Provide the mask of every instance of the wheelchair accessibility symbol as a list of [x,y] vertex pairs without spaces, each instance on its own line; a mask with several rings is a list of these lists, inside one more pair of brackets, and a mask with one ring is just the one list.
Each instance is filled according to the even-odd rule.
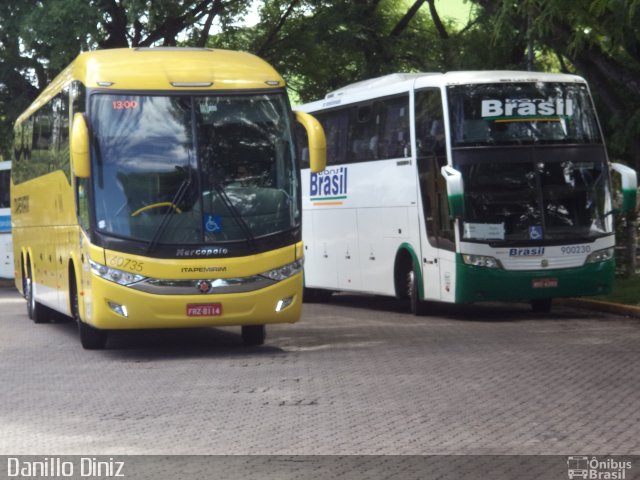
[[206,233],[218,233],[222,232],[221,220],[221,216],[219,215],[205,214],[204,219],[204,228]]
[[542,226],[538,225],[534,226],[530,226],[529,229],[529,236],[531,240],[541,240],[542,238]]

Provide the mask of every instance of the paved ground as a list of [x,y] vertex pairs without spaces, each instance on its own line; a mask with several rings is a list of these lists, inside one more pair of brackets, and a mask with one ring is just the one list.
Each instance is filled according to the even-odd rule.
[[313,455],[544,454],[640,454],[640,320],[560,306],[548,318],[539,318],[524,305],[455,307],[437,306],[428,317],[418,318],[405,314],[395,301],[371,297],[338,296],[330,304],[306,304],[301,324],[269,327],[266,346],[248,349],[241,345],[238,328],[160,331],[114,335],[105,351],[83,351],[72,323],[35,325],[26,317],[24,301],[13,289],[0,289],[0,454],[76,454],[238,454]]

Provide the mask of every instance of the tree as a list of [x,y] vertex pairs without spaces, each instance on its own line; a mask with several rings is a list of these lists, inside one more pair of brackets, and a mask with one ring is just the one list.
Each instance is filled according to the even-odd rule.
[[192,45],[205,45],[215,19],[223,26],[233,23],[246,12],[251,4],[251,0],[156,0],[150,3],[142,0],[23,0],[19,2],[1,2],[0,7],[0,99],[0,153],[10,159],[10,146],[12,139],[12,125],[17,117],[36,97],[39,92],[69,63],[83,50],[99,48],[135,47],[166,45],[176,45],[182,39]]
[[258,54],[270,62],[281,72],[297,95],[303,101],[320,98],[328,92],[351,82],[395,72],[440,71],[455,67],[460,49],[460,38],[453,27],[438,17],[433,0],[416,1],[410,6],[391,0],[335,0],[330,2],[318,0],[271,0],[262,2],[259,23],[252,27],[219,34],[211,38],[210,46],[248,50]]
[[578,73],[587,79],[596,97],[611,156],[619,159],[639,170],[640,166],[640,31],[637,27],[640,22],[640,0],[587,0],[583,2],[569,2],[562,0],[528,0],[521,2],[502,0],[471,0],[481,8],[479,16],[481,27],[492,33],[493,39],[492,46],[499,44],[506,38],[512,38],[515,51],[522,54],[513,58],[512,66],[522,68],[527,36],[531,37],[537,52],[538,68],[548,67],[543,63],[555,59],[558,67],[564,71]]

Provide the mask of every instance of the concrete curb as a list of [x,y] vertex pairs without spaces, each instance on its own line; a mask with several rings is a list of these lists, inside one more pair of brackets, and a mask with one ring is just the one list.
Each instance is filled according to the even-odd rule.
[[566,305],[614,314],[631,316],[636,318],[640,318],[640,306],[627,305],[609,302],[582,298],[570,298],[560,300],[560,303]]

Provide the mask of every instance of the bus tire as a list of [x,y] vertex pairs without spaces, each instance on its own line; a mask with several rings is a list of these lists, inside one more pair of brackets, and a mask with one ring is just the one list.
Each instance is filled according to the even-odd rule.
[[107,332],[96,328],[78,319],[78,327],[80,340],[82,347],[86,350],[99,350],[104,348],[106,344],[108,336]]
[[416,316],[420,316],[425,315],[426,311],[426,304],[420,300],[418,289],[417,275],[412,267],[407,274],[407,293],[409,298],[410,310],[412,314]]
[[241,328],[241,333],[244,346],[256,346],[264,344],[266,336],[266,325],[243,325]]
[[552,298],[545,298],[543,299],[532,299],[530,303],[531,303],[531,307],[533,312],[538,313],[549,313],[551,310],[552,302]]
[[87,350],[99,350],[104,348],[106,344],[108,336],[107,332],[96,328],[82,321],[79,312],[79,296],[74,277],[72,276],[70,280],[70,287],[71,311],[72,317],[75,321],[78,327],[80,342],[83,348]]
[[43,305],[36,301],[34,292],[32,272],[30,263],[27,268],[27,275],[23,286],[24,290],[24,294],[27,302],[27,313],[30,319],[35,323],[39,324],[48,322],[49,318],[47,308]]
[[303,303],[321,303],[329,301],[332,295],[332,291],[328,290],[312,288],[307,288],[305,287],[303,291]]

